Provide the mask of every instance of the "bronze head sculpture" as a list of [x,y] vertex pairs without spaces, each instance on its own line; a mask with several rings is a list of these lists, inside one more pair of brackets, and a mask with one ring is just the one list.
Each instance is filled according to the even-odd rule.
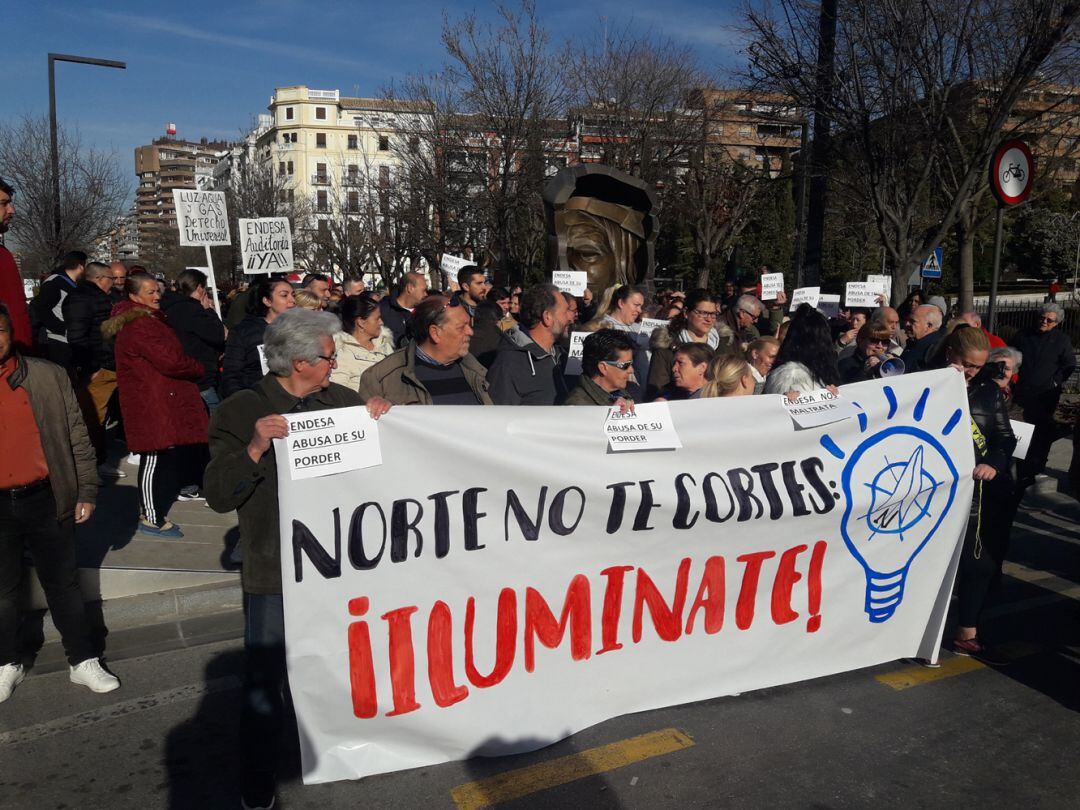
[[550,270],[583,271],[587,273],[588,287],[597,293],[614,284],[640,284],[651,276],[658,225],[654,195],[644,182],[613,168],[597,164],[579,164],[559,171],[546,185],[543,194],[548,234],[548,261]]

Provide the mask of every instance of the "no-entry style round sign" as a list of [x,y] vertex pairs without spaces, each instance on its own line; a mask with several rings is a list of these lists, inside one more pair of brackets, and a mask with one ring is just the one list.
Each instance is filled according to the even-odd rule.
[[1002,143],[995,152],[990,167],[990,185],[997,199],[1004,205],[1013,205],[1023,202],[1031,192],[1035,169],[1033,156],[1027,144],[1021,140],[1014,139]]

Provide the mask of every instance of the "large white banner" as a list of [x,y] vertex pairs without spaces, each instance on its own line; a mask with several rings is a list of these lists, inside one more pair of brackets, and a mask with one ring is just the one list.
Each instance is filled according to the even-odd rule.
[[345,779],[474,756],[532,750],[614,716],[813,678],[911,656],[936,658],[972,492],[973,449],[962,376],[949,370],[847,386],[841,392],[855,402],[855,415],[823,427],[798,430],[777,396],[763,396],[670,403],[681,449],[610,454],[603,407],[533,408],[396,408],[379,421],[383,465],[334,476],[292,481],[279,465],[284,600],[290,682],[300,727],[305,783]]

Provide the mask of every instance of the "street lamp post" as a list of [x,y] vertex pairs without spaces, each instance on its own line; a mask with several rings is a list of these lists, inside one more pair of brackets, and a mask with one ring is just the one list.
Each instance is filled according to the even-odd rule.
[[48,53],[48,60],[51,166],[53,186],[53,202],[54,236],[58,248],[60,244],[61,228],[61,212],[58,143],[58,134],[56,108],[55,77],[55,62],[59,61],[93,65],[126,70],[126,62],[62,54]]

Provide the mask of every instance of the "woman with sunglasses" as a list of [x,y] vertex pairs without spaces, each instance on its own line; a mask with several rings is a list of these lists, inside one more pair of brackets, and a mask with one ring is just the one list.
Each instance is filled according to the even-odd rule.
[[860,328],[855,341],[855,350],[851,355],[841,358],[838,362],[841,384],[846,384],[863,381],[875,378],[878,367],[884,358],[890,343],[891,332],[887,326],[881,323],[875,322],[865,324]]
[[991,371],[985,370],[991,346],[984,332],[961,323],[946,338],[944,346],[945,363],[963,374],[966,383],[976,464],[972,474],[975,481],[974,513],[969,523],[958,571],[957,586],[958,604],[957,631],[951,647],[956,654],[976,657],[987,663],[999,663],[978,636],[978,620],[991,584],[1001,570],[1011,525],[1011,457],[1016,444],[1004,399]]

